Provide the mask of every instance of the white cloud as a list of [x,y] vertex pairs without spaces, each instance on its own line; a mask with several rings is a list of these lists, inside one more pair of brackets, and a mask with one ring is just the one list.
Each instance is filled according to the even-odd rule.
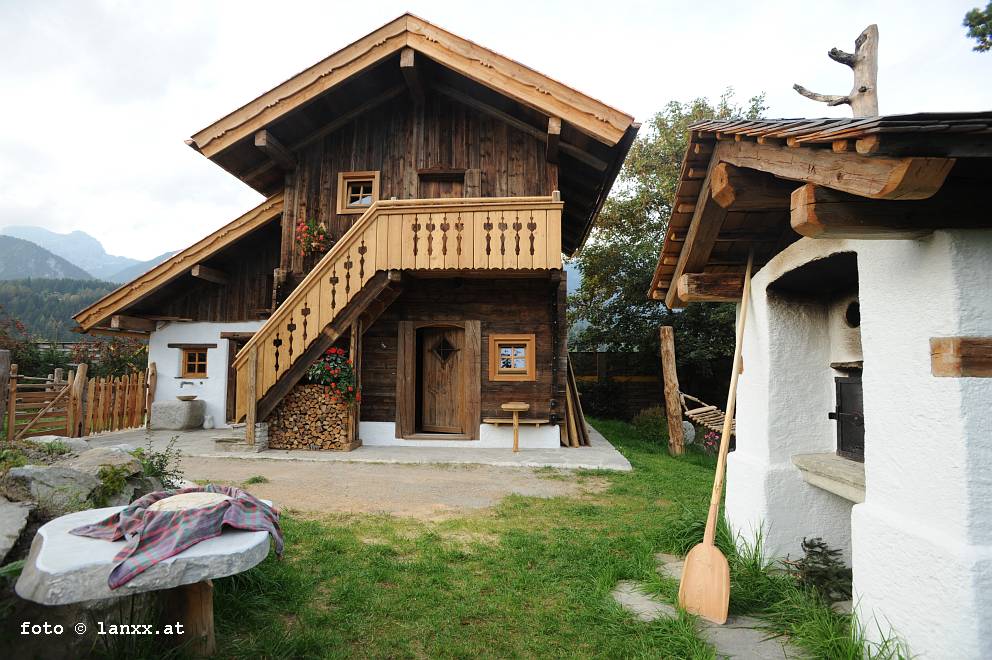
[[602,2],[507,0],[497,5],[447,2],[186,2],[113,1],[0,2],[0,115],[5,131],[0,140],[0,224],[38,224],[57,231],[84,230],[99,238],[111,253],[143,258],[186,246],[259,202],[260,196],[183,144],[186,137],[278,83],[407,10],[557,78],[643,120],[670,100],[718,95],[732,85],[741,100],[765,90],[772,116],[845,116],[847,108],[829,109],[799,97],[790,88],[795,81],[823,93],[844,93],[850,88],[850,71],[825,57],[830,46],[853,50],[853,38],[871,21],[880,26],[880,100],[883,113],[992,109],[992,55],[973,53],[960,22],[976,1],[839,2],[825,3],[766,1],[710,3],[654,2]]

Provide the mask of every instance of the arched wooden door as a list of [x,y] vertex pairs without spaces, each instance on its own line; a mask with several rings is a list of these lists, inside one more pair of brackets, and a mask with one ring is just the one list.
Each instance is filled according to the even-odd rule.
[[462,362],[465,358],[465,330],[459,327],[425,327],[420,330],[420,376],[419,380],[420,418],[420,430],[427,433],[464,433],[464,371]]

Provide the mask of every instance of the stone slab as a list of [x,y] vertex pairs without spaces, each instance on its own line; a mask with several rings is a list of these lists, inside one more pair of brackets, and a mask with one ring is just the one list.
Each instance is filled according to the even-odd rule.
[[268,555],[270,539],[267,532],[225,528],[220,536],[200,542],[177,555],[155,565],[116,590],[110,590],[107,581],[114,564],[113,558],[124,545],[124,541],[113,542],[68,534],[70,529],[102,520],[124,508],[119,506],[87,510],[62,516],[42,526],[35,537],[25,566],[15,586],[16,593],[22,598],[46,605],[60,605],[96,599],[124,596],[199,582],[208,579],[229,576],[249,569],[261,562]]
[[801,472],[806,482],[855,503],[863,503],[865,498],[865,475],[863,463],[844,458],[833,453],[809,453],[792,455],[792,462]]
[[701,636],[716,648],[717,656],[745,660],[782,660],[803,657],[800,653],[789,645],[786,637],[770,637],[771,633],[759,628],[764,624],[760,620],[749,617],[733,616],[722,627],[699,618]]
[[84,452],[90,449],[90,445],[85,439],[79,438],[74,438],[56,435],[44,435],[31,437],[29,441],[40,444],[50,444],[55,442],[59,442],[65,445],[74,452],[79,453]]
[[7,554],[16,543],[27,524],[27,519],[34,506],[31,502],[11,502],[0,496],[0,564],[2,564]]
[[684,559],[675,555],[663,553],[658,553],[655,556],[657,562],[658,570],[663,574],[677,581],[680,581],[684,565]]
[[[476,448],[463,441],[463,445],[455,448],[373,446],[364,445],[350,452],[294,450],[268,450],[257,453],[247,452],[221,452],[214,448],[215,438],[228,436],[219,431],[191,430],[179,434],[175,445],[185,456],[253,460],[257,459],[319,462],[323,461],[401,464],[467,464],[533,468],[550,467],[561,469],[599,469],[615,471],[628,471],[632,469],[630,462],[594,429],[590,428],[590,447],[523,450],[515,454],[507,449]],[[149,440],[156,451],[162,451],[177,434],[167,431],[147,431],[139,429],[92,436],[90,442],[95,445],[114,444],[125,441],[143,444]]]
[[131,476],[142,472],[141,461],[129,452],[133,450],[130,445],[116,445],[114,446],[96,447],[82,453],[76,457],[60,461],[57,465],[62,465],[97,477],[101,469],[105,466],[120,467],[127,470],[127,476]]
[[677,616],[677,611],[673,606],[643,593],[640,583],[625,580],[619,582],[611,594],[615,601],[622,607],[633,614],[641,621],[648,622],[663,618],[673,618]]
[[152,403],[149,426],[154,429],[173,430],[202,429],[206,408],[206,401],[199,399],[191,401],[183,401],[175,400],[157,401]]

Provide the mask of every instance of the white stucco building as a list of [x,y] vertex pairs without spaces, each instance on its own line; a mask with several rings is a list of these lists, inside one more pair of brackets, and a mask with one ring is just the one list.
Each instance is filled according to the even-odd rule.
[[[766,549],[774,556],[801,555],[802,538],[820,537],[841,551],[853,570],[855,612],[870,638],[898,637],[920,658],[983,658],[992,654],[992,447],[992,212],[982,206],[980,191],[989,189],[992,173],[982,141],[960,125],[989,114],[908,117],[780,122],[704,122],[695,126],[678,197],[691,211],[673,219],[652,285],[652,294],[676,308],[693,301],[739,301],[742,265],[752,250],[756,261],[743,348],[743,365],[737,397],[737,449],[729,456],[725,511],[729,523],[746,540],[762,529]],[[899,127],[930,126],[926,134]]]

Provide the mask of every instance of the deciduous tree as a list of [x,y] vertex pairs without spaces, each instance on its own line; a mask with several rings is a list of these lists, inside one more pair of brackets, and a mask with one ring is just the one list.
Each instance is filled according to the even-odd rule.
[[687,103],[673,101],[646,123],[631,149],[611,196],[606,202],[590,239],[574,260],[582,275],[581,287],[569,300],[571,322],[578,328],[572,337],[571,345],[574,350],[642,351],[657,356],[659,341],[659,326],[667,324],[675,327],[679,366],[691,369],[698,375],[706,376],[714,360],[733,354],[733,305],[691,304],[683,311],[671,312],[662,303],[647,299],[647,292],[671,213],[682,160],[688,141],[688,126],[694,121],[706,118],[758,118],[765,108],[763,95],[752,98],[743,106],[735,104],[733,90],[728,90],[715,104],[702,97]]

